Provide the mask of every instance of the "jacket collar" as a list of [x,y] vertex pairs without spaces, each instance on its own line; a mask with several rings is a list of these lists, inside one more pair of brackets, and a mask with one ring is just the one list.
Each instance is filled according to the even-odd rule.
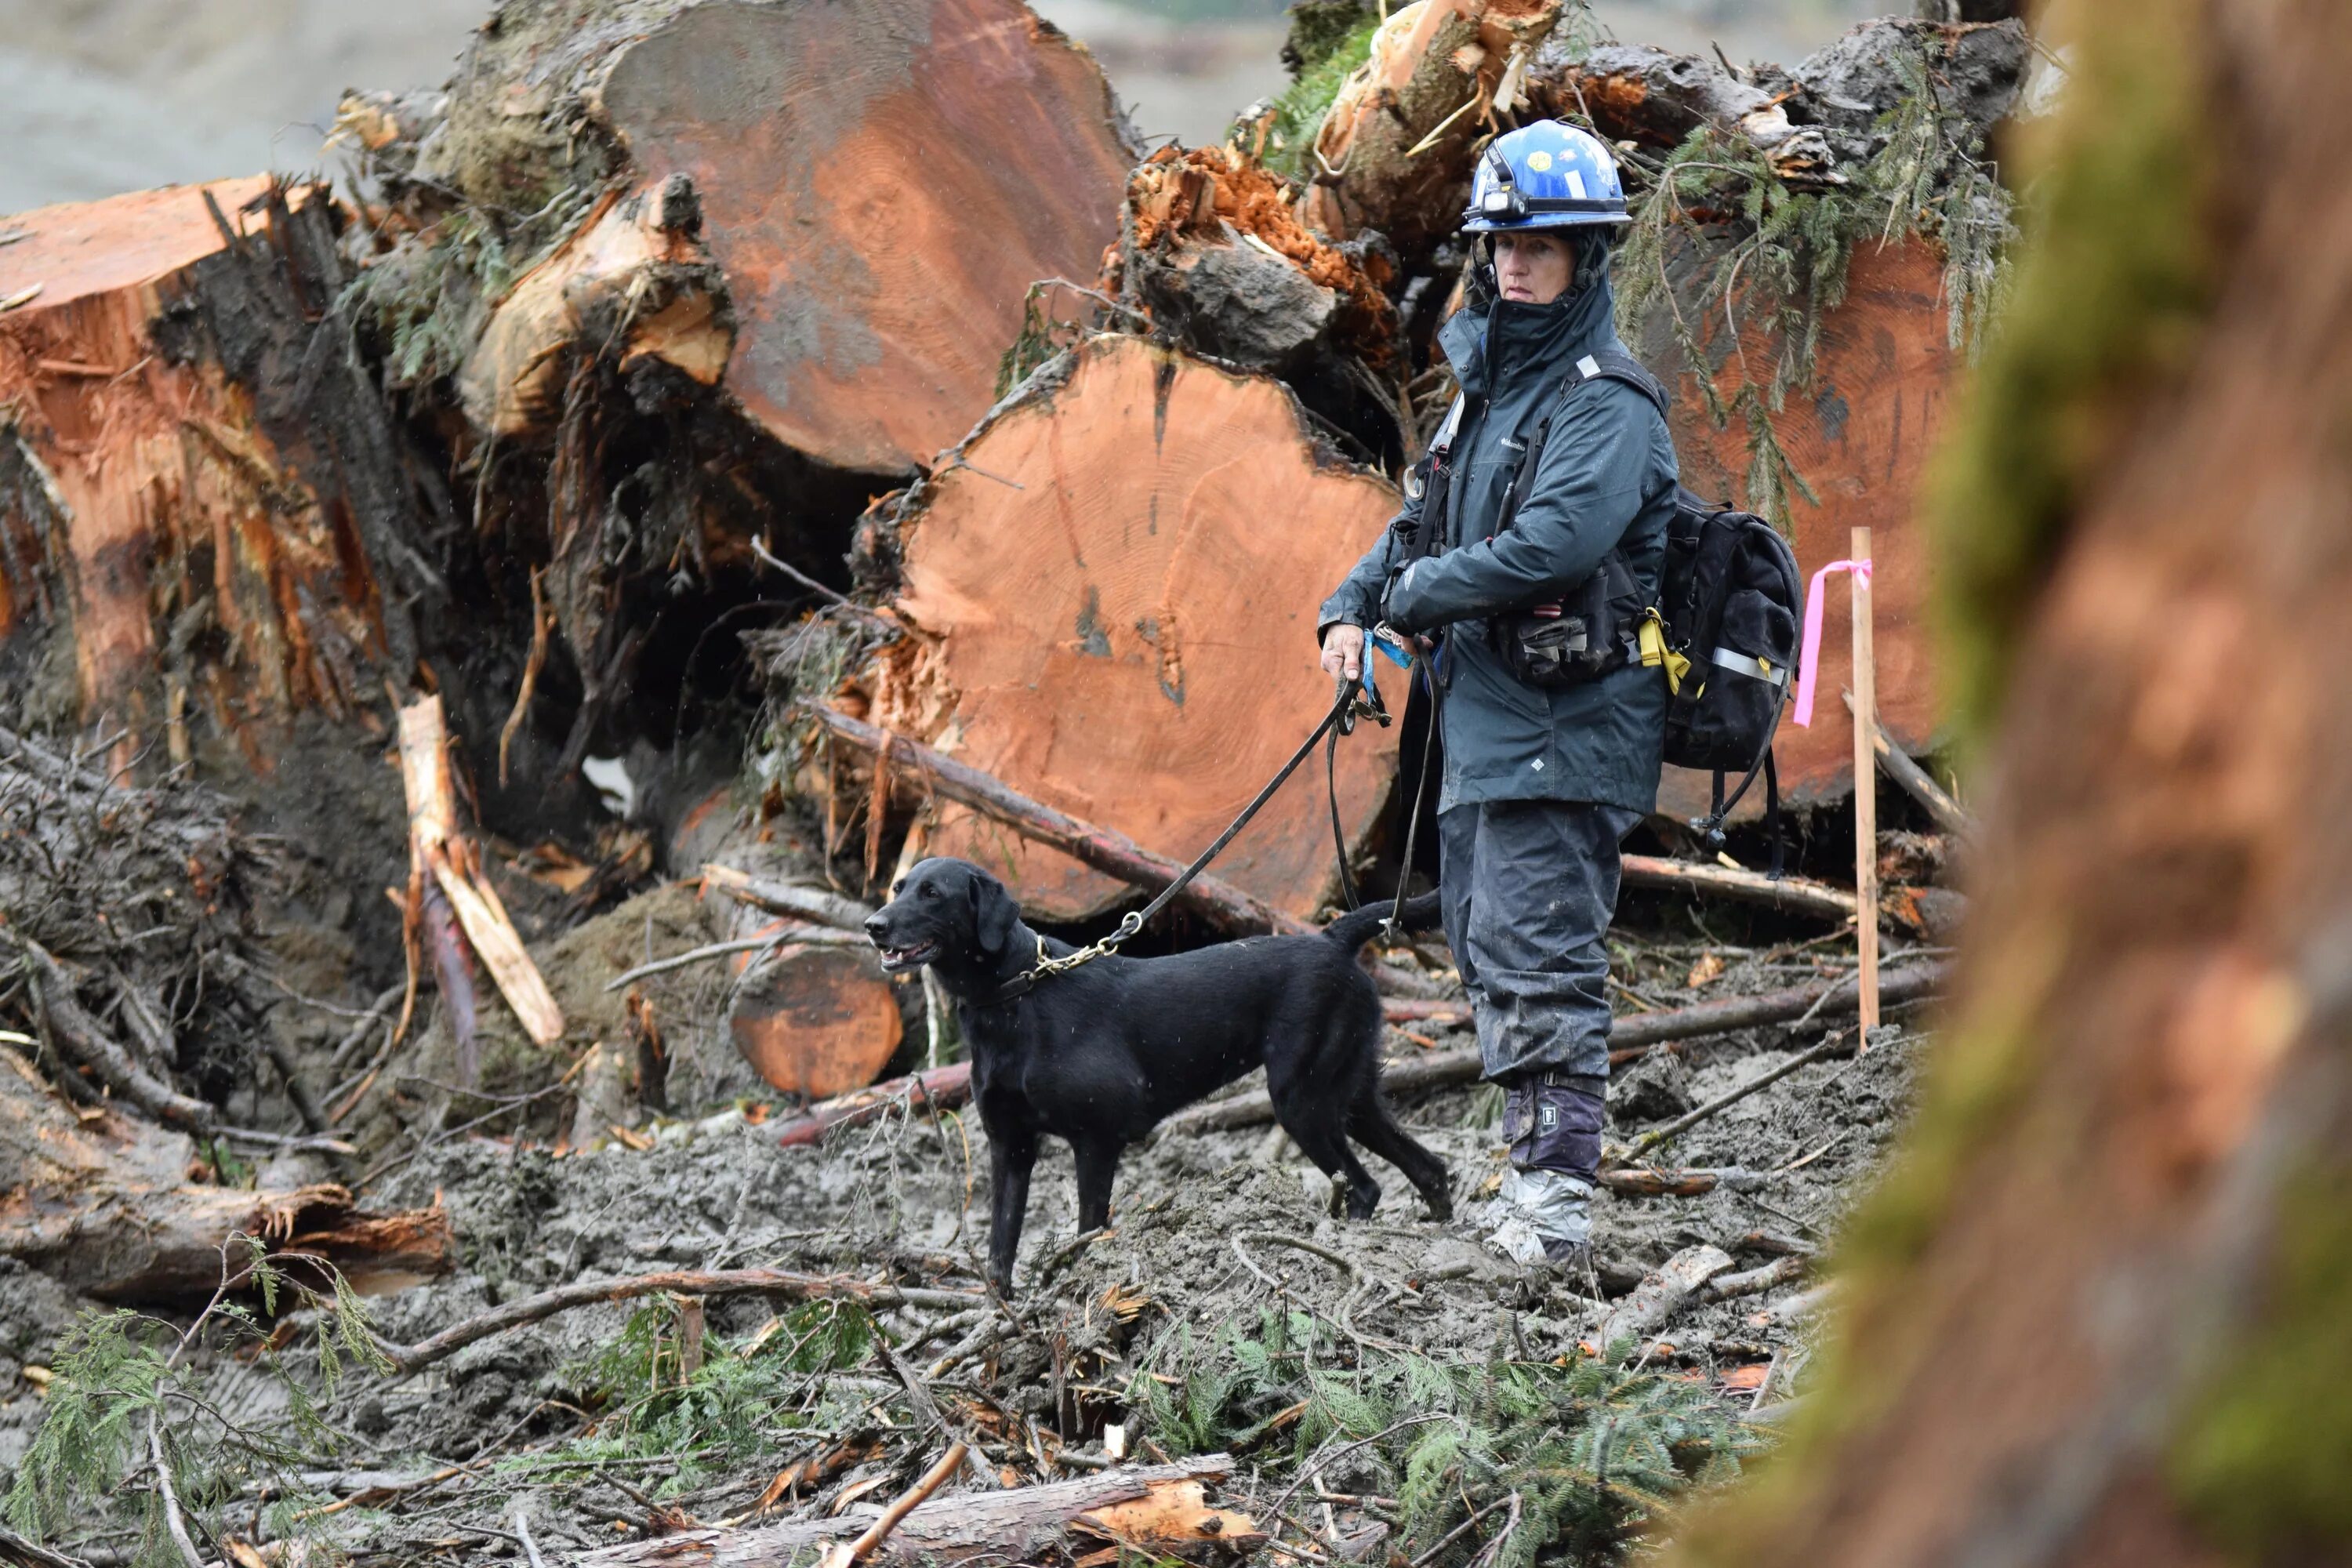
[[1556,382],[1577,357],[1616,345],[1612,294],[1606,269],[1548,306],[1496,300],[1465,307],[1444,323],[1438,337],[1464,393],[1474,399],[1494,395],[1498,388],[1518,385],[1530,372],[1542,384]]

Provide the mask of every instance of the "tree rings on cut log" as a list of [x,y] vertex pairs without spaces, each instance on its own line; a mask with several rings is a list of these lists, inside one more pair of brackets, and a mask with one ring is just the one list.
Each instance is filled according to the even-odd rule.
[[[1398,507],[1393,488],[1320,448],[1280,382],[1235,373],[1135,337],[1098,336],[1042,369],[902,503],[896,516],[903,580],[895,609],[916,633],[886,649],[867,679],[876,722],[947,751],[1024,794],[1186,862],[1223,830],[1328,711],[1332,689],[1318,669],[1317,610]],[[1334,857],[1319,767],[1307,767],[1280,790],[1216,864],[1217,876],[1293,916],[1310,918],[1334,887]],[[1032,914],[1064,921],[1097,915],[1130,895],[1126,886],[944,805],[931,848],[973,859],[1007,879]],[[1338,746],[1339,808],[1352,847],[1371,834],[1396,768],[1396,732],[1365,724]]]
[[[1880,721],[1890,739],[1913,754],[1933,749],[1941,707],[1932,615],[1934,548],[1914,506],[1921,472],[1940,431],[1956,363],[1948,337],[1940,254],[1927,241],[1858,246],[1852,258],[1846,299],[1822,320],[1811,388],[1790,398],[1773,424],[1790,461],[1818,498],[1818,505],[1794,496],[1790,523],[1800,569],[1807,575],[1848,554],[1852,526],[1872,528],[1875,661]],[[1853,786],[1852,724],[1835,694],[1853,684],[1843,589],[1835,586],[1820,653],[1814,723],[1806,729],[1784,720],[1775,744],[1783,796],[1801,805],[1845,798]],[[1737,416],[1721,430],[1713,426],[1694,376],[1680,376],[1671,422],[1685,486],[1717,500],[1739,497],[1749,458],[1746,424]],[[1661,793],[1660,810],[1685,816],[1706,810],[1711,777],[1669,767]],[[1738,385],[1742,356],[1710,342],[1715,376],[1727,399]],[[1762,368],[1780,351],[1759,331],[1748,334],[1748,360]],[[1674,361],[1661,353],[1651,361],[1663,374]],[[1722,310],[1705,314],[1719,334]]]
[[730,1014],[730,1028],[739,1052],[775,1089],[815,1098],[826,1098],[872,1084],[904,1037],[898,1002],[868,950],[790,944],[752,965],[739,985]]
[[1104,78],[1091,58],[1013,0],[862,0],[855,5],[711,4],[684,6],[615,51],[590,106],[622,142],[647,189],[682,174],[692,181],[710,252],[728,279],[739,333],[725,383],[744,408],[783,443],[836,468],[874,472],[908,470],[955,439],[991,402],[1001,357],[1019,332],[1024,291],[1041,277],[1091,278],[1114,234],[1120,191],[1131,162]]

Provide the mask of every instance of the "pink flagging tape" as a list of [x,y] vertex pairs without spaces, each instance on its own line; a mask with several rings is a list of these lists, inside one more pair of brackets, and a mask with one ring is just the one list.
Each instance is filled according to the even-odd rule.
[[1812,575],[1808,591],[1796,696],[1792,721],[1802,728],[1811,726],[1815,679],[1822,626],[1825,580],[1833,574],[1850,572],[1867,586],[1872,572],[1871,560],[1839,560],[1824,565]]

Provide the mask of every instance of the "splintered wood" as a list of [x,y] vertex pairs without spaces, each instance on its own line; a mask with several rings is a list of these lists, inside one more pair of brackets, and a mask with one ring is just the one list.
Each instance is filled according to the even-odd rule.
[[440,697],[436,693],[401,708],[399,753],[409,813],[413,880],[429,875],[448,901],[466,937],[530,1037],[541,1046],[553,1046],[562,1036],[564,1019],[483,868],[478,847],[459,827]]
[[[1329,707],[1331,688],[1318,668],[1316,607],[1376,536],[1395,505],[1390,485],[1321,453],[1282,384],[1243,375],[1136,338],[1094,337],[998,410],[898,510],[905,583],[894,607],[915,634],[885,651],[868,677],[872,721],[980,768],[1025,795],[1182,863],[1224,827]],[[1300,780],[1280,792],[1217,863],[1219,877],[1288,915],[1310,917],[1335,880],[1323,793]],[[973,858],[1003,875],[1033,914],[1066,921],[1093,916],[1126,895],[1125,885],[959,808],[942,809],[932,851]],[[1339,806],[1353,847],[1372,833],[1395,769],[1396,731],[1365,726],[1338,747]]]
[[[173,762],[188,760],[191,710],[208,710],[216,731],[239,737],[250,721],[316,707],[339,716],[363,697],[357,668],[378,637],[369,609],[375,589],[348,519],[325,509],[257,423],[252,398],[205,356],[170,352],[156,340],[157,320],[198,268],[217,262],[229,246],[206,198],[234,225],[271,189],[267,177],[152,191],[14,215],[6,223],[25,237],[0,248],[0,296],[23,301],[0,317],[0,647],[37,635],[70,638],[74,706],[89,717],[109,712],[140,741],[165,738]],[[216,632],[224,647],[204,658],[184,645]]]

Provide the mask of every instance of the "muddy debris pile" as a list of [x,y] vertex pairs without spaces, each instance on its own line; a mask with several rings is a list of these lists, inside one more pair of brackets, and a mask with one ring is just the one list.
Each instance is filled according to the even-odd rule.
[[[859,1560],[1605,1562],[1760,1448],[1805,1389],[1828,1250],[1903,1119],[1973,830],[1928,765],[1940,709],[1910,493],[2007,229],[1987,132],[2016,106],[2030,51],[2018,26],[1877,22],[1798,67],[1731,68],[1607,42],[1551,0],[1320,1],[1297,11],[1292,91],[1240,116],[1223,146],[1141,148],[1089,55],[1013,0],[882,0],[851,9],[697,0],[503,0],[439,91],[350,95],[326,178],[224,180],[0,218],[0,1557],[41,1563],[632,1562],[845,1552]],[[884,973],[862,927],[899,872],[928,854],[982,863],[1056,936],[1102,937],[1215,837],[1325,712],[1311,612],[1380,529],[1454,390],[1433,333],[1475,283],[1451,233],[1485,139],[1548,114],[1579,117],[1621,147],[1635,208],[1620,260],[1625,333],[1675,384],[1675,434],[1694,487],[1774,512],[1810,569],[1875,526],[1887,779],[1878,909],[1853,891],[1849,734],[1834,723],[1781,737],[1801,863],[1775,879],[1752,822],[1723,851],[1681,827],[1707,781],[1676,777],[1627,859],[1612,1137],[1594,1270],[1568,1279],[1503,1266],[1480,1243],[1503,1164],[1463,994],[1441,938],[1374,949],[1391,1100],[1452,1170],[1457,1217],[1428,1222],[1396,1181],[1372,1221],[1342,1224],[1251,1079],[1180,1114],[1125,1159],[1111,1228],[1077,1236],[1066,1152],[1050,1153],[1010,1299],[982,1283],[987,1149],[951,1008],[933,984]],[[1291,781],[1130,952],[1302,930],[1434,871],[1402,860],[1418,707]],[[1883,926],[1889,1028],[1861,1047],[1851,925]]]

